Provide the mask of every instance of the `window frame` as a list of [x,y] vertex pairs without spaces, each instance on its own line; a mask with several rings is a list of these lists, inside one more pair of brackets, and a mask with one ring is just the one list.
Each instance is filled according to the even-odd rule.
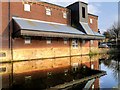
[[85,10],[86,12],[85,7],[82,7],[82,18],[87,18],[85,17],[86,13]]
[[94,44],[94,40],[90,40],[90,45],[93,46]]
[[52,14],[52,10],[49,8],[45,8],[45,11],[47,16],[51,16]]
[[82,40],[82,45],[84,45],[86,41],[87,40]]
[[24,4],[24,11],[30,12],[31,10],[31,5],[29,4]]
[[93,83],[92,88],[92,90],[96,89],[95,88],[95,85]]
[[91,67],[91,69],[94,69],[94,64],[92,64]]
[[51,44],[52,43],[52,39],[50,38],[46,38],[46,44]]
[[78,41],[77,39],[73,39],[72,42],[72,47],[74,48],[78,48],[78,44],[79,46]]
[[67,44],[68,43],[68,39],[66,38],[64,38],[64,44]]
[[93,19],[90,18],[90,24],[94,23],[93,22]]
[[25,37],[24,40],[24,44],[31,44],[31,37]]
[[63,12],[63,18],[66,19],[67,17],[67,12]]

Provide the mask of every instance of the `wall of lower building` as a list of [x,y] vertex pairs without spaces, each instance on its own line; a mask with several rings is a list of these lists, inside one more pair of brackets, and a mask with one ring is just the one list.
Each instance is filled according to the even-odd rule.
[[7,50],[2,50],[2,52],[6,53],[7,56],[0,58],[1,61],[6,62],[4,61],[9,61],[9,59],[6,59],[10,57],[10,56],[8,57],[9,54],[12,55],[13,60],[15,61],[24,60],[35,59],[48,58],[63,57],[70,56],[83,55],[87,55],[91,52],[90,51],[97,53],[99,53],[98,47],[96,46],[95,41],[94,41],[93,45],[90,45],[90,40],[85,40],[85,43],[82,43],[82,40],[78,40],[78,45],[77,47],[73,47],[72,43],[73,42],[71,41],[75,39],[70,39],[67,40],[67,44],[64,44],[64,38],[51,38],[51,43],[49,44],[47,44],[47,38],[44,37],[44,38],[39,37],[39,39],[36,39],[31,37],[31,43],[29,44],[25,44],[25,39],[23,38],[14,38],[12,42],[12,52],[8,54],[7,55]]
[[17,61],[18,60],[25,60],[34,59],[49,58],[61,57],[72,56],[76,55],[89,54],[90,49],[89,45],[89,41],[86,41],[84,44],[84,46],[81,42],[81,40],[78,40],[78,47],[73,47],[72,44],[72,40],[74,39],[69,39],[67,40],[67,44],[64,44],[64,38],[51,38],[51,43],[49,44],[47,44],[47,38],[40,38],[36,40],[37,39],[32,39],[31,37],[31,43],[29,44],[25,44],[25,39],[23,38],[15,38],[13,41],[13,60]]

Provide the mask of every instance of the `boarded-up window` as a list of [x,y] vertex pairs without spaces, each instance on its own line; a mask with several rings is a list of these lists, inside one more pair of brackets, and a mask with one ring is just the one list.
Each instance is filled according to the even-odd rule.
[[31,42],[31,38],[29,37],[25,37],[25,44],[30,44]]
[[91,46],[95,43],[93,42],[95,41],[91,40],[90,41]]
[[46,42],[47,44],[51,44],[52,40],[51,42],[51,38],[47,38]]
[[49,15],[50,16],[52,12],[50,8],[46,8],[46,15]]
[[92,64],[91,67],[91,69],[94,69],[94,64]]
[[24,4],[24,11],[30,11],[30,4]]
[[6,57],[6,53],[2,52],[0,52],[0,57]]
[[85,40],[82,40],[82,45],[86,44],[85,43]]
[[64,38],[64,44],[67,44],[68,40],[69,39]]
[[63,12],[63,18],[67,19],[65,18],[67,18],[67,13],[65,12]]
[[93,83],[92,88],[92,90],[94,90],[95,87]]
[[91,25],[93,22],[93,20],[91,18],[90,21]]

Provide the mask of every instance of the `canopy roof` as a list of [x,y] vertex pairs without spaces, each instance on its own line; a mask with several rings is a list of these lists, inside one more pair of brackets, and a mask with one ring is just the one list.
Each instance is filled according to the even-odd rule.
[[[95,33],[91,31],[90,30],[91,30],[86,24],[82,24],[83,27],[86,31],[89,30],[87,33],[87,34],[84,33],[77,29],[72,27],[65,24],[55,23],[51,22],[47,22],[38,20],[28,19],[16,17],[13,17],[14,23],[14,35],[17,36],[15,35],[19,36],[21,35],[34,36],[38,36],[53,37],[59,37],[74,38],[89,39],[99,39],[103,38],[103,36],[97,33]],[[97,36],[99,38],[94,38]]]

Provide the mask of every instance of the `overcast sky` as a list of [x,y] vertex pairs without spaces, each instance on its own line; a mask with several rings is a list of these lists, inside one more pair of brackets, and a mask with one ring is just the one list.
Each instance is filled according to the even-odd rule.
[[[99,20],[98,22],[99,28],[101,32],[105,31],[110,28],[113,24],[115,22],[117,22],[118,18],[118,1],[120,0],[106,0],[108,1],[102,0],[88,0],[90,1],[86,0],[79,0],[87,3],[88,3],[88,12],[99,16]],[[56,0],[41,0],[44,1],[56,4],[62,6],[66,7],[67,6],[72,3],[77,2],[75,1],[80,1],[78,0],[58,0],[60,1]]]

